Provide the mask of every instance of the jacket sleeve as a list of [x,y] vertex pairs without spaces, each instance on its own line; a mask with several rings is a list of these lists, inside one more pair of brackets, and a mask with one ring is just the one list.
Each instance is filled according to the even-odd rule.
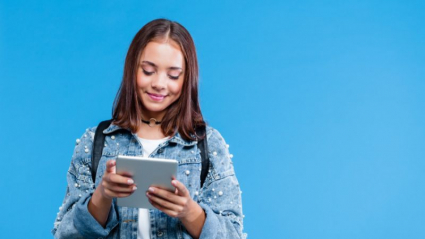
[[210,163],[210,169],[207,178],[201,191],[200,205],[204,210],[206,214],[206,220],[204,224],[200,238],[203,239],[218,238],[222,239],[227,238],[246,238],[247,235],[242,232],[243,228],[243,219],[241,193],[240,187],[234,171],[233,164],[231,160],[232,156],[228,151],[228,147],[223,138],[217,130],[210,128],[207,130],[208,148]]
[[67,175],[67,188],[65,197],[57,215],[52,232],[55,238],[63,239],[68,238],[76,239],[85,238],[102,238],[107,237],[110,232],[118,223],[118,216],[116,204],[112,203],[105,229],[95,220],[88,210],[88,203],[95,189],[91,174],[91,152],[94,134],[94,129],[88,129],[79,140],[77,139],[76,144],[69,169]]

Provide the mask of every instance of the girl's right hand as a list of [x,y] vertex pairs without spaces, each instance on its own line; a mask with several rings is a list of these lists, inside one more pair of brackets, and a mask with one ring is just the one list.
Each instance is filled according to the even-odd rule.
[[106,226],[106,222],[108,218],[109,212],[111,207],[112,199],[116,197],[126,197],[130,195],[137,189],[136,186],[131,178],[116,174],[116,160],[109,160],[106,164],[106,169],[101,182],[94,192],[88,205],[88,210],[99,223],[104,227]]
[[131,195],[137,188],[132,178],[117,174],[116,173],[116,160],[109,160],[106,164],[106,169],[101,182],[98,188],[99,188],[101,193],[104,198],[110,199],[118,197],[118,198],[123,197],[127,197]]

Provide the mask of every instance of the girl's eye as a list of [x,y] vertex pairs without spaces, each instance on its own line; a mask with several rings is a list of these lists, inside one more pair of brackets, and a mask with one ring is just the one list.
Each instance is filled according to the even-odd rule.
[[143,69],[143,73],[148,76],[152,75],[154,72],[150,72]]
[[175,76],[169,75],[170,79],[176,80],[180,77],[179,76]]

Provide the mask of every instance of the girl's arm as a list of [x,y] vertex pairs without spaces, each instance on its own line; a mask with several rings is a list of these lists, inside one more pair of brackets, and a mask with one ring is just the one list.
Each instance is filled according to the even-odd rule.
[[[99,190],[95,190],[95,186],[92,180],[91,169],[91,162],[90,158],[95,128],[87,130],[79,140],[78,138],[67,176],[68,183],[67,190],[63,203],[59,208],[59,212],[55,220],[52,232],[55,238],[70,238],[74,239],[87,238],[106,238],[112,230],[119,224],[118,217],[118,210],[115,203],[98,202]],[[100,216],[93,210],[98,208],[102,211]]]
[[131,178],[126,177],[116,174],[116,160],[109,160],[106,164],[106,169],[104,174],[102,178],[102,181],[94,192],[91,199],[88,204],[88,210],[99,223],[101,225],[105,228],[113,198],[120,197],[128,197],[137,189],[134,182]]
[[210,161],[210,169],[204,185],[201,189],[198,203],[204,210],[206,214],[206,220],[200,238],[246,238],[246,234],[243,233],[243,220],[241,192],[239,184],[234,169],[232,159],[233,156],[229,153],[228,146],[219,132],[211,127],[207,127],[208,143],[208,149]]
[[234,171],[227,145],[219,132],[210,128],[207,131],[210,162],[211,164],[210,171],[201,190],[198,204],[190,198],[188,191],[184,185],[176,180],[171,181],[176,188],[176,193],[172,193],[158,188],[151,188],[147,194],[151,202],[154,206],[168,215],[174,217],[178,217],[192,237],[197,238],[218,238],[222,239],[229,238],[245,238],[247,235],[242,233],[243,225],[243,219],[240,187]]

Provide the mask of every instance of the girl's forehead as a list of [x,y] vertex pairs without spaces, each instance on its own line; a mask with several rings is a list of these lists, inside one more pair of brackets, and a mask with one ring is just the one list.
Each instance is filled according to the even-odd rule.
[[176,42],[172,40],[166,41],[153,41],[149,42],[143,50],[140,58],[139,62],[147,61],[152,63],[156,66],[160,68],[162,67],[166,68],[173,67],[178,67],[183,69],[185,62],[183,54],[180,47]]

